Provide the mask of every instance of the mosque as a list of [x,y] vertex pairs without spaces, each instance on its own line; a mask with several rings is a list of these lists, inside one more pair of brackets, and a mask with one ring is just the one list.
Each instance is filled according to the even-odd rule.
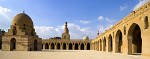
[[99,35],[99,32],[97,36],[97,37],[93,39],[89,39],[89,38],[90,37],[86,36],[82,39],[75,40],[71,39],[70,38],[69,30],[67,26],[67,22],[65,22],[65,26],[64,31],[62,34],[62,37],[57,37],[46,39],[39,38],[35,31],[32,20],[28,15],[24,13],[20,13],[15,16],[12,22],[12,24],[8,30],[8,32],[2,31],[0,29],[0,49],[2,49],[2,51],[39,51],[47,49],[50,50],[94,50],[106,52],[115,53],[120,53],[130,55],[139,55],[146,56],[150,57],[150,25],[150,20],[149,22],[150,16],[150,2],[148,2],[136,10],[131,12],[128,16],[125,17],[113,26],[107,30],[103,33]]

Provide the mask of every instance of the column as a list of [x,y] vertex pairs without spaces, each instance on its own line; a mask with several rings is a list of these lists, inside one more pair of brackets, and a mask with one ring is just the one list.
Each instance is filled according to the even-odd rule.
[[57,50],[56,43],[54,43],[54,50]]
[[87,50],[87,43],[84,43],[84,50]]
[[45,50],[45,44],[43,44],[43,50]]
[[63,46],[61,42],[60,45],[60,50],[63,50]]
[[49,43],[49,48],[51,51],[51,43]]
[[80,43],[78,43],[78,50],[82,50],[80,48]]
[[66,43],[66,50],[69,50],[69,45],[70,44]]

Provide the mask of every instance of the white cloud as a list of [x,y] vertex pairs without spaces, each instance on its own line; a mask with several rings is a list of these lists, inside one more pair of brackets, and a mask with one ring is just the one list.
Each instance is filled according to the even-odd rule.
[[80,20],[78,21],[83,24],[87,24],[91,22],[92,21]]
[[[91,28],[87,27],[83,28],[80,26],[73,23],[68,23],[69,33],[70,33],[71,39],[81,39],[86,35],[90,37],[88,38],[95,38],[95,33],[94,32],[96,31],[92,31]],[[37,34],[38,35],[40,36],[38,37],[44,38],[48,38],[57,36],[61,37],[62,34],[64,30],[64,25],[61,25],[60,27],[60,25],[56,27],[46,26],[36,26],[34,27]]]
[[137,9],[143,5],[147,2],[150,1],[150,0],[139,0],[139,3],[134,6],[133,11]]
[[99,16],[98,19],[99,21],[100,19],[100,21],[104,19],[104,17],[103,16]]
[[12,9],[5,8],[1,6],[0,7],[0,15],[4,16],[6,19],[10,19],[9,18],[7,14],[12,11],[10,10]]
[[128,6],[125,4],[123,5],[122,5],[119,7],[120,11],[124,11]]
[[117,22],[116,21],[116,20],[108,18],[109,17],[99,16],[97,19],[100,21],[105,21],[111,23]]
[[113,26],[112,24],[108,24],[105,26],[102,25],[98,26],[99,32],[100,34],[105,32],[107,30]]
[[40,36],[38,37],[45,38],[43,39],[52,37],[56,36],[60,36],[61,33],[60,33],[59,29],[53,28],[55,27],[47,26],[36,26],[34,27],[37,34],[38,35]]
[[0,6],[0,29],[5,29],[3,30],[8,31],[8,27],[9,29],[11,24],[13,14],[11,9]]

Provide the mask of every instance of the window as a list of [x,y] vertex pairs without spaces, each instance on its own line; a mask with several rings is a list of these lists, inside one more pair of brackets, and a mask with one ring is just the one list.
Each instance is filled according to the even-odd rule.
[[144,18],[144,28],[147,29],[148,29],[149,25],[148,21],[148,17],[146,15]]
[[27,26],[25,24],[22,26]]
[[64,36],[64,39],[66,39],[66,36]]
[[124,25],[124,35],[126,35],[126,27]]
[[16,35],[16,31],[17,33],[16,28],[14,25],[13,31],[13,35]]
[[24,27],[23,29],[25,30],[27,28]]

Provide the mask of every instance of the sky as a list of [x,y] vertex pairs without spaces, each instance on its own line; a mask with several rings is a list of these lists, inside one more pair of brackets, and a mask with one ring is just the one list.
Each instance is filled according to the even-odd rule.
[[34,27],[37,34],[40,38],[47,39],[53,37],[57,37],[55,36],[61,37],[62,34],[64,30],[64,23],[67,22],[68,22],[69,34],[70,32],[71,39],[81,39],[85,36],[89,36],[90,39],[94,39],[97,35],[98,30],[100,33],[100,34],[111,27],[116,23],[126,16],[131,12],[135,10],[141,6],[145,3],[149,1],[147,0],[0,0],[0,29],[4,29],[7,33],[9,28],[10,30],[10,26],[12,23],[12,19],[13,21],[14,16],[25,11],[26,14],[30,16],[34,24]]

